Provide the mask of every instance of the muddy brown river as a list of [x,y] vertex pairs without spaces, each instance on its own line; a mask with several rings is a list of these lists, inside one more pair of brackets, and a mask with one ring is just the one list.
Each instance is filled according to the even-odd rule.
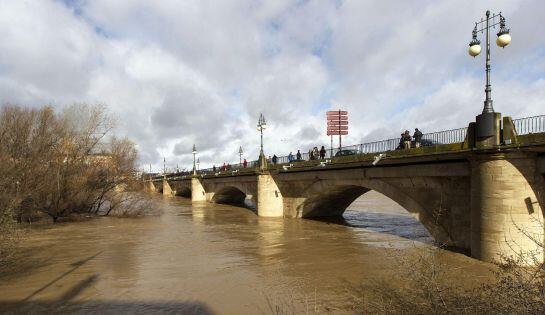
[[[115,314],[126,313],[253,314],[288,313],[354,313],[359,305],[358,286],[379,280],[395,285],[404,279],[397,269],[399,261],[424,247],[433,246],[433,241],[421,224],[394,202],[376,192],[369,192],[355,201],[340,220],[321,221],[277,218],[261,218],[249,209],[217,204],[192,205],[190,200],[181,197],[169,198],[156,197],[154,206],[162,208],[163,215],[140,218],[115,218],[103,217],[82,222],[66,223],[31,228],[22,244],[24,258],[19,271],[0,277],[0,312],[39,313],[45,312]],[[440,250],[442,258],[453,270],[453,280],[463,285],[486,277],[489,266],[457,253]]]

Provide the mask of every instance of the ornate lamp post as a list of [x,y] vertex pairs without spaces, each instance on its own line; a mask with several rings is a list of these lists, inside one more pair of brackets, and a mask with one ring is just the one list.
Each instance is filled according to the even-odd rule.
[[261,170],[266,170],[267,168],[267,161],[264,154],[263,147],[263,130],[267,127],[265,119],[262,113],[261,112],[258,122],[257,126],[257,130],[260,131],[261,140],[260,145],[260,159],[259,157],[260,162],[260,166]]
[[480,54],[481,50],[480,42],[477,38],[477,33],[480,32],[486,31],[486,74],[485,99],[484,103],[483,114],[488,113],[494,113],[491,96],[490,69],[490,29],[495,27],[499,24],[500,28],[496,42],[498,46],[503,48],[509,44],[511,40],[511,37],[508,30],[505,26],[505,18],[501,13],[490,16],[490,11],[486,11],[486,19],[476,22],[472,34],[472,39],[469,45],[469,52],[470,56],[475,57]]
[[486,19],[481,18],[481,22],[476,22],[472,34],[472,39],[469,45],[469,55],[475,57],[480,54],[481,50],[480,42],[477,38],[477,32],[486,32],[486,74],[485,97],[484,105],[482,113],[476,117],[476,122],[475,126],[477,146],[481,148],[492,147],[500,144],[501,114],[494,111],[493,104],[491,97],[490,68],[490,30],[498,25],[501,27],[497,35],[498,37],[496,41],[497,45],[502,48],[508,45],[511,41],[511,37],[508,30],[505,26],[505,18],[501,13],[490,15],[490,11],[486,11]]
[[163,177],[166,178],[166,159],[164,156],[164,162],[163,173]]
[[195,161],[196,153],[197,153],[195,144],[194,144],[192,149],[193,159],[193,174],[196,175],[196,159]]
[[242,163],[242,158],[243,150],[241,146],[239,148],[238,154],[239,152],[239,165],[243,164]]

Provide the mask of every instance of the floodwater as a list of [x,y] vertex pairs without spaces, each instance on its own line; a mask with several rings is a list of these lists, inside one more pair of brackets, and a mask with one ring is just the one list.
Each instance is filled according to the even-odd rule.
[[[209,204],[192,205],[188,199],[155,197],[155,206],[163,208],[163,215],[143,218],[98,218],[82,222],[64,223],[31,229],[22,244],[24,256],[19,272],[0,277],[0,312],[39,313],[43,312],[116,314],[125,313],[254,314],[285,313],[353,313],[355,303],[354,288],[378,280],[395,284],[402,280],[396,270],[396,263],[416,250],[433,245],[433,241],[421,224],[394,202],[376,192],[369,192],[355,201],[346,212],[342,220],[323,221],[258,217],[249,209],[225,205]],[[487,265],[460,254],[440,250],[444,260],[456,270],[455,282],[466,283],[485,276]]]

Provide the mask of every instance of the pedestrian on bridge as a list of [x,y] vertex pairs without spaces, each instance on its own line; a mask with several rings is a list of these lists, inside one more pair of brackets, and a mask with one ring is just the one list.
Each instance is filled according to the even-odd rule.
[[420,132],[418,128],[415,128],[415,133],[414,131],[413,138],[415,143],[415,147],[418,148],[421,146],[421,143],[423,135],[421,131]]
[[296,159],[297,161],[301,161],[302,159],[302,157],[299,149],[296,154]]
[[404,149],[408,150],[409,149],[411,148],[411,138],[410,134],[408,130],[406,130],[403,135],[402,138],[403,136]]
[[322,146],[319,152],[320,156],[320,159],[325,159],[326,151],[324,146]]
[[213,172],[215,175],[216,171],[216,167],[214,163],[213,168]]
[[243,162],[243,167],[246,168],[247,168],[247,164],[248,164],[246,159],[244,159]]
[[294,158],[292,153],[291,150],[288,156],[288,162],[291,162],[289,163],[293,162]]
[[402,150],[404,147],[404,133],[401,133],[400,136],[400,138],[398,146],[396,149],[397,150]]
[[276,155],[274,154],[272,158],[272,160],[273,164],[277,164],[278,159]]

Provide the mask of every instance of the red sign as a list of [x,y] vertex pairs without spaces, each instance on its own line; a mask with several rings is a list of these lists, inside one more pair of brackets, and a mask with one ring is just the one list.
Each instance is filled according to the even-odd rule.
[[348,115],[348,112],[346,111],[342,111],[336,110],[338,111],[329,111],[328,110],[327,115]]
[[327,130],[330,131],[347,130],[348,130],[348,126],[328,126]]
[[342,121],[336,120],[331,120],[326,123],[328,124],[326,125],[331,126],[348,125],[348,121],[346,120],[340,120]]
[[[327,111],[326,115],[327,121],[327,135],[330,136],[337,135],[341,136],[344,135],[348,135],[348,111],[335,110],[337,111]],[[341,139],[339,136],[339,146]]]
[[336,135],[348,135],[348,131],[327,131],[327,136]]
[[348,120],[348,116],[344,115],[338,116],[340,115],[327,115],[327,120]]

